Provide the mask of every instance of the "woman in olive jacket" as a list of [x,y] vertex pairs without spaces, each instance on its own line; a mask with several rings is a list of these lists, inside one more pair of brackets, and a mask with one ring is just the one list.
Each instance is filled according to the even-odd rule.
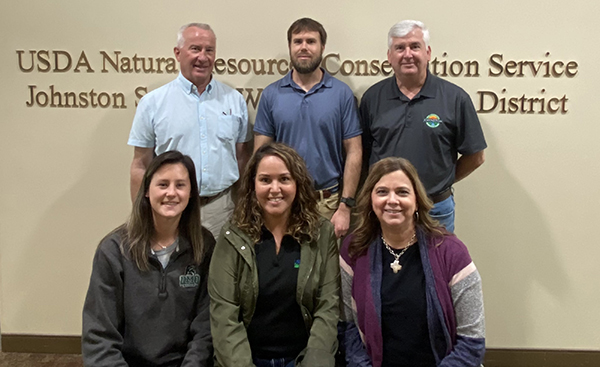
[[233,367],[272,366],[334,366],[334,357],[337,347],[337,324],[339,313],[339,267],[337,243],[332,224],[318,214],[316,197],[309,174],[303,161],[294,150],[282,144],[275,143],[262,146],[251,159],[243,178],[240,198],[231,224],[224,226],[215,249],[209,275],[209,292],[211,299],[211,324],[216,366]]

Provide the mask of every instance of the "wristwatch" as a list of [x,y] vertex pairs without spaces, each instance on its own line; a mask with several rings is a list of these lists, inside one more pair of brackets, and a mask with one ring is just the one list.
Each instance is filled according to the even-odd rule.
[[340,202],[346,204],[349,208],[353,208],[356,204],[356,202],[354,198],[350,197],[342,197],[340,200]]

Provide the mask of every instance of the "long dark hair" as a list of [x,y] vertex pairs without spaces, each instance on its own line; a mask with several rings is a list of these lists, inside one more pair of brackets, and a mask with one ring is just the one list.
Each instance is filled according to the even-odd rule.
[[128,255],[133,259],[140,270],[147,270],[149,265],[148,259],[151,247],[150,241],[155,232],[152,210],[147,194],[153,176],[162,166],[172,164],[182,164],[187,170],[190,182],[190,196],[189,201],[181,216],[178,227],[180,236],[186,239],[191,245],[195,264],[200,264],[205,255],[206,249],[203,243],[200,215],[200,205],[199,194],[194,164],[191,158],[177,151],[167,151],[154,158],[149,165],[143,177],[140,189],[135,199],[130,217],[125,226],[126,230],[126,240],[121,242],[121,250],[124,255]]
[[319,225],[319,214],[317,206],[317,199],[312,180],[304,161],[294,149],[282,143],[270,143],[260,147],[251,158],[242,179],[239,198],[233,217],[233,222],[255,242],[259,241],[264,221],[262,211],[255,194],[255,180],[258,166],[262,159],[268,156],[274,156],[279,158],[283,161],[296,183],[296,195],[292,205],[287,232],[299,242],[313,240],[317,234]]
[[396,171],[402,171],[409,179],[414,188],[417,203],[418,215],[415,214],[415,226],[427,234],[434,237],[441,237],[448,233],[428,214],[434,204],[427,195],[426,191],[418,176],[416,169],[409,161],[403,158],[394,157],[390,157],[381,160],[374,164],[370,170],[367,178],[358,196],[356,211],[356,215],[358,220],[356,229],[353,233],[353,238],[349,246],[349,253],[351,257],[355,258],[363,255],[372,242],[381,232],[381,226],[379,221],[373,210],[372,205],[371,194],[375,186],[383,176]]

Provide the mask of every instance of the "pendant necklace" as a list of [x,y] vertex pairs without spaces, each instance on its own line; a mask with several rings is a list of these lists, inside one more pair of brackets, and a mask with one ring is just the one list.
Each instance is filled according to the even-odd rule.
[[398,254],[395,252],[393,250],[387,243],[382,234],[381,238],[386,248],[395,259],[391,264],[390,262],[390,267],[393,271],[394,273],[398,273],[398,271],[402,269],[402,265],[399,264],[399,260],[400,258],[407,250],[412,244],[412,243],[416,236],[416,231],[408,242],[406,247]]

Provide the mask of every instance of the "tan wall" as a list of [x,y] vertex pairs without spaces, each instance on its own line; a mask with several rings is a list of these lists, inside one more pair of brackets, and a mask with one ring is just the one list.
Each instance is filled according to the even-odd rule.
[[[1,206],[0,217],[0,312],[2,333],[77,335],[81,327],[81,309],[88,283],[93,253],[102,236],[125,220],[129,210],[128,171],[133,149],[125,145],[134,113],[135,87],[155,88],[174,78],[173,74],[118,73],[111,69],[102,74],[102,51],[123,56],[171,57],[177,28],[187,21],[202,21],[212,24],[218,36],[218,58],[255,59],[287,58],[285,32],[293,20],[306,15],[322,21],[330,35],[325,53],[339,53],[342,60],[385,59],[387,29],[399,19],[414,18],[422,20],[431,28],[433,56],[441,60],[479,61],[480,77],[447,77],[467,89],[477,105],[478,91],[506,91],[506,96],[568,97],[566,114],[501,114],[497,112],[480,115],[489,146],[485,165],[465,181],[456,185],[457,235],[467,243],[482,275],[485,293],[488,347],[502,347],[599,349],[600,253],[595,233],[600,217],[594,206],[600,204],[600,147],[595,142],[600,131],[596,117],[599,50],[595,43],[598,32],[598,5],[590,1],[506,1],[502,2],[458,1],[401,2],[389,0],[372,1],[190,1],[117,1],[87,2],[68,0],[48,2],[25,0],[0,4],[0,81]],[[27,107],[29,84],[47,92],[50,85],[63,92],[122,92],[126,109]],[[504,60],[577,61],[576,77],[488,76],[490,55],[504,54]],[[16,50],[24,50],[27,61],[30,50],[64,50],[77,59],[83,50],[95,72],[21,72]],[[261,88],[279,76],[236,75],[217,76],[233,87]],[[359,95],[382,76],[341,76]]]

